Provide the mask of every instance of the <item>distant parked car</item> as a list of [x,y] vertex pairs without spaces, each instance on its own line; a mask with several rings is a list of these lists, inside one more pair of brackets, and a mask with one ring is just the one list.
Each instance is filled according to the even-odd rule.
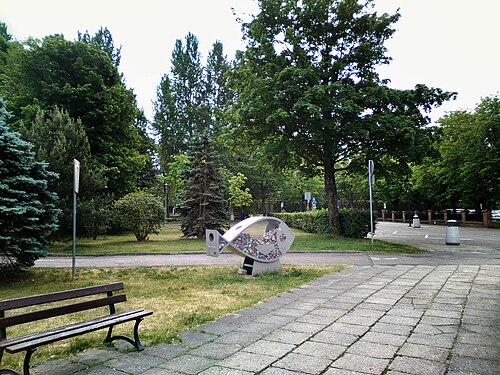
[[492,210],[491,213],[492,220],[500,220],[500,210]]

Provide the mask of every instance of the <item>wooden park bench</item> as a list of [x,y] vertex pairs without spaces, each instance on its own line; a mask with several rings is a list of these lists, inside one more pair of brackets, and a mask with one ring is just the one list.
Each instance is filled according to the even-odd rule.
[[[29,375],[29,363],[32,355],[38,347],[101,329],[108,328],[108,332],[104,342],[108,344],[117,339],[121,339],[133,344],[138,351],[144,350],[138,335],[138,327],[143,318],[153,313],[152,311],[142,310],[133,310],[122,312],[116,312],[115,304],[126,301],[126,296],[123,292],[124,286],[122,282],[31,296],[5,300],[0,300],[0,365],[4,351],[11,354],[26,351],[23,370],[23,375]],[[7,328],[19,325],[88,310],[95,314],[93,319],[81,321],[72,324],[11,338],[7,337]],[[113,326],[130,321],[135,321],[134,332],[134,338],[120,335],[112,335]],[[0,368],[0,374],[21,375],[13,370]],[[101,312],[99,308],[109,306],[109,314]],[[37,310],[33,310],[33,306],[37,306]],[[9,310],[9,315],[4,313]]]

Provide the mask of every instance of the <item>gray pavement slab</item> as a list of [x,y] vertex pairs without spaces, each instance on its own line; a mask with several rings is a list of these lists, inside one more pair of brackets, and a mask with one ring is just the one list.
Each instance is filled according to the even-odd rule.
[[[263,375],[333,374],[431,374],[496,374],[500,374],[500,259],[498,246],[490,239],[485,240],[485,250],[477,255],[479,245],[468,243],[450,250],[447,246],[409,232],[411,240],[427,246],[429,253],[413,255],[349,254],[314,254],[291,256],[288,261],[354,264],[350,269],[329,275],[293,290],[180,334],[185,345],[162,344],[147,348],[141,353],[125,353],[115,350],[92,350],[66,360],[49,361],[33,369],[33,374],[136,374],[140,375],[175,374],[252,374],[258,372]],[[148,266],[149,258],[142,258],[139,264]],[[130,262],[117,258],[119,267]],[[379,235],[390,237],[392,232]],[[398,231],[405,232],[400,226]]]
[[[500,296],[496,291],[500,286],[500,266],[482,266],[464,267],[444,265],[402,266],[386,266],[355,267],[337,274],[326,276],[305,286],[184,332],[180,336],[183,344],[162,344],[147,348],[141,353],[126,353],[111,349],[90,350],[67,360],[50,361],[35,368],[33,374],[136,374],[145,375],[168,374],[301,374],[498,374],[500,367],[500,353],[498,316]],[[393,303],[375,303],[373,296],[387,301],[385,291]],[[412,280],[411,285],[404,285],[404,290],[400,289],[405,280]],[[426,294],[425,302],[418,298],[420,292]],[[470,299],[471,294],[484,297]]]

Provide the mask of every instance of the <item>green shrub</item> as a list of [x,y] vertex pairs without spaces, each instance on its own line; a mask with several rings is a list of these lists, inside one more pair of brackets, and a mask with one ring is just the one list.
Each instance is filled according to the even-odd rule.
[[125,196],[116,202],[114,206],[118,213],[121,223],[125,228],[133,231],[138,241],[144,241],[148,239],[149,233],[158,234],[160,226],[164,219],[164,209],[161,202],[157,197],[145,192],[140,191],[138,192],[130,193]]
[[89,237],[95,240],[97,236],[109,233],[111,225],[112,211],[113,213],[112,206],[113,202],[111,196],[96,195],[96,196],[89,199],[84,199],[78,204],[77,223],[77,230],[80,237]]
[[341,209],[340,211],[341,233],[343,236],[351,238],[364,238],[370,230],[370,211],[363,211],[355,209]]
[[[316,210],[315,211],[288,213],[273,213],[272,215],[284,221],[289,227],[299,229],[311,233],[328,233],[328,210]],[[362,211],[354,209],[341,209],[339,212],[341,225],[340,232],[342,236],[353,238],[364,238],[370,230],[370,218],[369,211]]]

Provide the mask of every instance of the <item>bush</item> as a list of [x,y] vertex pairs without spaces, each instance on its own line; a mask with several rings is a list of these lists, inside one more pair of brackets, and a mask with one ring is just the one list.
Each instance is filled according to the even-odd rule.
[[97,236],[107,234],[111,228],[112,218],[112,200],[111,196],[102,196],[98,195],[90,199],[85,199],[78,203],[77,224],[78,234],[83,237],[89,237],[95,240]]
[[[288,226],[311,233],[328,233],[328,210],[315,210],[315,211],[288,213],[273,213],[272,215],[284,221]],[[364,238],[370,230],[370,218],[369,211],[362,211],[354,209],[341,209],[339,211],[341,224],[340,233],[343,236],[353,238]]]
[[145,192],[134,192],[126,195],[115,203],[115,207],[121,223],[127,229],[133,231],[138,241],[143,241],[147,240],[150,233],[158,234],[160,226],[164,219],[165,212],[162,203],[157,197]]
[[353,238],[364,238],[370,230],[370,211],[363,211],[355,209],[341,209],[340,211],[341,233],[343,236]]

